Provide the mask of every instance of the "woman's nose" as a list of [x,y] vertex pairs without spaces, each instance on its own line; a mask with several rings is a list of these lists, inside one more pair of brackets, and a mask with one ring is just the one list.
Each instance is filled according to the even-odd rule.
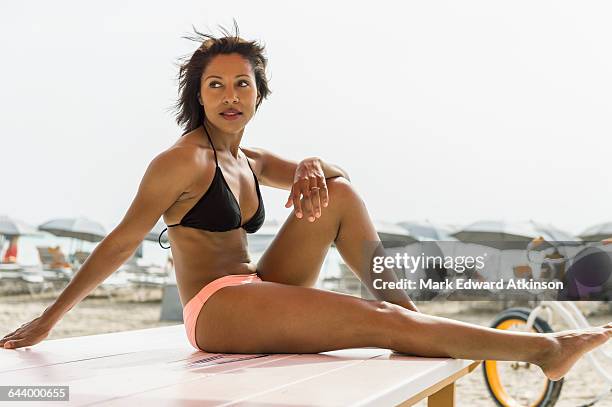
[[239,99],[237,93],[234,91],[230,91],[224,95],[224,102],[225,104],[234,103],[238,103],[239,101]]

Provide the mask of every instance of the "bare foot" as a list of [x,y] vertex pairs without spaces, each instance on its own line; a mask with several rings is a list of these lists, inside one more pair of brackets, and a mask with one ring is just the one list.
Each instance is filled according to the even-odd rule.
[[612,336],[612,323],[600,327],[583,329],[579,330],[570,330],[546,334],[553,340],[551,346],[537,364],[541,367],[546,376],[553,381],[560,380],[584,354],[607,342]]

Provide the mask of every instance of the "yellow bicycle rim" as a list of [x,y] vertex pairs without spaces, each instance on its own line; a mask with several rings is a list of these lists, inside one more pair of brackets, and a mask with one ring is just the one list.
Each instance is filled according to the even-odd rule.
[[[504,407],[523,407],[507,394],[506,390],[501,382],[497,365],[497,361],[487,360],[485,362],[485,368],[490,387],[498,401],[500,401]],[[509,319],[504,321],[494,328],[498,329],[507,330],[513,327],[525,325],[525,321],[518,319]],[[545,396],[547,386],[545,386],[537,401],[533,403],[530,407],[536,407],[541,403]],[[532,328],[533,333],[538,331]]]

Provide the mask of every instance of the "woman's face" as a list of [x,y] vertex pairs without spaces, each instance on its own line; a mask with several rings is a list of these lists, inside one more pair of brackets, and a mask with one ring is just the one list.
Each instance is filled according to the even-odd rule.
[[207,120],[222,131],[233,133],[242,130],[254,114],[257,98],[257,91],[254,73],[251,64],[239,54],[218,54],[209,62],[202,75],[200,90],[200,102],[203,106]]

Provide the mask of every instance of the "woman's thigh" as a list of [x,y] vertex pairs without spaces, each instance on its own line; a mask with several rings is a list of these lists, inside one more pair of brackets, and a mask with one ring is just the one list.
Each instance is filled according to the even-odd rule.
[[196,336],[198,345],[207,352],[240,353],[314,353],[347,348],[372,346],[387,348],[393,329],[393,305],[385,302],[366,300],[344,294],[303,287],[266,282],[224,287],[216,292],[204,305],[198,317]]
[[[347,180],[339,178],[329,179],[327,183],[330,199],[328,207],[322,208],[321,217],[314,222],[310,222],[305,218],[297,219],[294,209],[285,221],[273,240],[260,259],[257,265],[257,270],[262,280],[286,284],[311,287],[315,284],[325,257],[339,230],[341,217],[345,207],[353,203],[358,197]],[[302,205],[304,208],[304,202],[302,198]]]

